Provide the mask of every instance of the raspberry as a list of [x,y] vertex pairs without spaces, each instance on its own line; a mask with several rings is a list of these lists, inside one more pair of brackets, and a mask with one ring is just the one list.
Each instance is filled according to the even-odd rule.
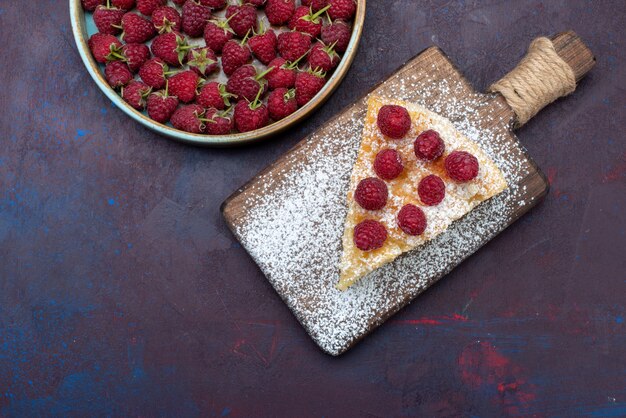
[[312,39],[310,35],[295,31],[290,32],[283,32],[278,35],[277,42],[277,47],[281,57],[289,61],[296,61],[302,56],[308,53],[309,49],[311,46]]
[[400,175],[404,168],[400,154],[396,150],[390,149],[384,149],[377,154],[374,161],[374,170],[379,177],[386,180],[390,180],[394,179]]
[[275,26],[280,26],[286,24],[294,13],[296,7],[295,0],[267,0],[265,11],[267,18],[270,23]]
[[172,95],[177,97],[182,103],[190,103],[196,100],[197,90],[200,83],[200,79],[196,72],[190,70],[186,70],[176,74],[169,79],[169,90]]
[[206,46],[210,47],[213,51],[217,53],[221,52],[224,46],[228,40],[232,39],[234,33],[226,21],[222,19],[212,20],[206,24],[203,36],[205,40]]
[[223,110],[228,106],[230,106],[230,99],[234,96],[227,92],[225,85],[217,82],[209,82],[202,87],[198,95],[196,100],[198,104],[206,108],[214,108],[217,110]]
[[161,6],[154,10],[152,17],[152,21],[155,28],[159,33],[163,33],[173,31],[180,31],[182,28],[182,19],[179,13],[175,8],[168,6]]
[[230,133],[233,128],[233,123],[232,119],[223,112],[219,112],[215,109],[209,109],[206,111],[205,118],[207,119],[205,125],[205,130],[207,134],[212,135],[225,135]]
[[129,84],[122,88],[122,98],[130,105],[137,110],[143,110],[146,105],[146,100],[151,92],[151,88],[142,82],[138,81],[131,81]]
[[150,94],[147,100],[147,107],[148,115],[154,120],[160,123],[164,123],[168,122],[175,111],[179,103],[178,99],[176,97],[168,95],[167,91],[161,91]]
[[143,82],[149,86],[158,89],[162,88],[166,85],[166,81],[165,74],[168,70],[167,66],[161,59],[157,58],[152,58],[143,64],[139,71],[139,75]]
[[275,121],[283,119],[296,111],[298,107],[295,97],[295,89],[279,88],[271,92],[268,98],[268,109],[270,117]]
[[127,43],[122,47],[121,51],[123,56],[124,56],[129,67],[132,72],[137,72],[141,67],[150,57],[150,52],[149,48],[145,44],[133,43]]
[[360,181],[355,191],[354,196],[355,201],[363,208],[367,210],[378,210],[383,208],[387,202],[388,194],[387,185],[381,180],[377,178],[371,177],[370,178],[366,178]]
[[349,24],[341,20],[336,20],[330,24],[322,27],[321,34],[322,41],[327,45],[335,45],[334,49],[339,53],[345,52],[349,44],[352,30]]
[[305,6],[310,6],[312,10],[316,12],[322,9],[328,5],[328,0],[302,0],[301,3]]
[[297,73],[295,83],[297,106],[303,106],[307,103],[322,89],[326,82],[325,77],[325,73],[318,71],[309,70],[309,71]]
[[189,51],[186,58],[189,68],[195,72],[201,77],[205,77],[219,69],[219,64],[215,53],[208,47],[199,47],[201,48],[196,48]]
[[387,232],[384,225],[377,221],[368,219],[361,222],[355,226],[353,236],[353,241],[357,248],[363,251],[371,251],[382,247],[387,238]]
[[104,34],[96,33],[90,37],[88,41],[88,45],[93,55],[95,60],[100,63],[105,63],[110,60],[111,56],[110,54],[116,49],[122,46],[121,42],[114,36],[109,34]]
[[143,15],[150,16],[153,14],[154,10],[161,6],[163,6],[168,2],[165,0],[137,0],[136,5],[137,8]]
[[430,161],[436,160],[438,158],[444,153],[445,149],[444,143],[437,132],[433,130],[428,130],[421,133],[414,142],[414,152],[418,159]]
[[181,106],[172,114],[170,121],[173,127],[177,129],[196,134],[202,133],[206,130],[206,125],[202,119],[205,114],[205,110],[200,106],[192,103],[191,105]]
[[448,175],[454,180],[458,182],[467,182],[473,180],[478,175],[479,167],[479,163],[475,156],[465,151],[454,151],[448,155],[445,160],[445,168]]
[[355,13],[356,9],[356,5],[354,0],[329,0],[330,7],[328,10],[328,14],[332,20],[339,19],[350,20]]
[[397,222],[400,229],[407,234],[415,236],[423,233],[427,225],[426,217],[423,211],[418,207],[412,204],[407,204],[401,208],[397,216]]
[[126,43],[143,43],[153,38],[157,32],[150,20],[140,16],[136,13],[128,12],[123,16],[121,24],[122,24],[123,30],[121,37]]
[[196,2],[195,0],[189,0],[183,5],[182,12],[182,28],[185,33],[192,37],[198,37],[203,35],[207,23],[211,17],[211,9],[208,7]]
[[274,89],[283,87],[288,89],[294,87],[297,74],[295,70],[296,66],[292,66],[292,63],[287,62],[284,58],[278,57],[269,63],[268,67],[273,68],[266,76],[269,88],[273,90]]
[[384,135],[394,139],[401,139],[407,134],[411,126],[411,119],[409,113],[404,107],[396,105],[385,105],[380,108],[377,119],[377,123],[379,128]]
[[119,61],[114,61],[108,63],[105,68],[105,77],[110,86],[115,89],[123,86],[127,84],[133,79],[133,75],[128,67],[126,63]]
[[440,203],[445,198],[445,184],[441,178],[436,175],[428,175],[421,180],[418,186],[418,194],[422,203],[428,206],[434,206]]
[[229,21],[230,26],[237,36],[244,38],[249,33],[251,33],[257,29],[257,11],[253,6],[244,4],[240,6],[236,5],[231,5],[227,7],[225,16]]

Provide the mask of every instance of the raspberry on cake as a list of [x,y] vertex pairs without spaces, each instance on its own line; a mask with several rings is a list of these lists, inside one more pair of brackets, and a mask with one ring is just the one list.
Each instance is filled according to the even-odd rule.
[[383,208],[387,202],[388,194],[388,190],[386,185],[382,180],[371,177],[360,181],[355,191],[354,198],[357,203],[364,209],[369,210],[378,210]]
[[445,146],[443,141],[437,132],[433,130],[428,130],[421,133],[416,139],[414,145],[414,151],[417,158],[428,161],[433,161],[440,157],[445,152]]
[[423,178],[418,185],[418,194],[421,201],[424,205],[431,206],[439,205],[445,196],[445,184],[439,176],[432,174]]
[[384,105],[379,109],[377,120],[378,127],[383,134],[393,139],[401,139],[407,134],[411,126],[411,119],[405,107],[397,105]]
[[338,289],[345,290],[373,271],[393,261],[403,253],[413,250],[442,233],[456,220],[462,217],[482,202],[503,191],[508,186],[501,171],[479,146],[454,128],[450,121],[416,104],[374,97],[369,98],[361,143],[352,172],[347,197],[347,212],[342,240],[343,248],[339,266]]

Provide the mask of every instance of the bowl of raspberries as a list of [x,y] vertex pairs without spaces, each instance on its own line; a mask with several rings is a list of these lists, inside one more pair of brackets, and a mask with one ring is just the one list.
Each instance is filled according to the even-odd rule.
[[365,15],[365,0],[69,0],[74,37],[85,66],[100,88],[116,106],[145,126],[170,138],[199,145],[228,145],[245,143],[269,137],[306,118],[332,94],[346,74],[356,53]]

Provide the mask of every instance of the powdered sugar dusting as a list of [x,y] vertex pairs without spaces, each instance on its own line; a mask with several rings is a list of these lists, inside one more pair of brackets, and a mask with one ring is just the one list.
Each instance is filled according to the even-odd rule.
[[244,216],[235,222],[234,233],[253,257],[272,284],[319,346],[329,354],[340,354],[450,270],[510,223],[515,211],[528,203],[524,201],[525,192],[517,184],[532,171],[523,150],[509,138],[500,115],[487,96],[467,93],[467,87],[463,82],[435,81],[427,75],[443,69],[435,69],[410,75],[403,70],[371,94],[417,103],[449,119],[459,131],[478,144],[502,171],[509,185],[505,191],[481,204],[434,239],[377,270],[344,292],[335,289],[339,274],[339,263],[345,216],[347,211],[346,198],[352,168],[358,151],[366,108],[365,99],[358,102],[329,124],[322,132],[315,134],[301,146],[292,151],[282,169],[269,170],[257,178],[241,196]]

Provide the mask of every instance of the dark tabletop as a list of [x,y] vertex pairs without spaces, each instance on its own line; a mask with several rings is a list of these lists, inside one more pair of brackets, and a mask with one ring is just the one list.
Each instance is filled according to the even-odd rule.
[[[370,0],[361,47],[347,78],[328,103],[308,121],[273,140],[237,149],[200,149],[171,142],[144,129],[111,105],[84,70],[72,37],[66,0],[26,1],[0,0],[3,69],[0,73],[1,132],[0,159],[0,416],[289,416],[293,417],[402,416],[626,416],[626,53],[624,49],[626,10],[624,1],[448,1]],[[343,357],[334,358],[321,353],[226,228],[218,206],[236,188],[411,57],[432,43],[441,46],[477,88],[483,89],[515,65],[533,38],[568,29],[576,31],[597,56],[597,65],[571,96],[550,106],[517,133],[553,186],[547,199]]]

